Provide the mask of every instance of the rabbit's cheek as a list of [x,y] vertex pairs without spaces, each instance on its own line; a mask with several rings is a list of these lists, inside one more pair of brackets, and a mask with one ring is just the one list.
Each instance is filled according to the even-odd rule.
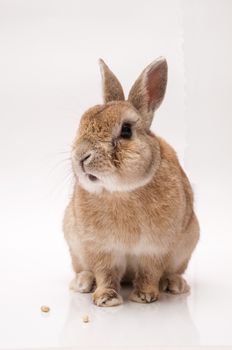
[[88,165],[86,168],[86,172],[92,173],[98,177],[98,174],[100,178],[102,176],[100,175],[110,174],[108,175],[112,174],[113,171],[114,173],[114,167],[108,156],[106,159],[106,157],[96,156]]

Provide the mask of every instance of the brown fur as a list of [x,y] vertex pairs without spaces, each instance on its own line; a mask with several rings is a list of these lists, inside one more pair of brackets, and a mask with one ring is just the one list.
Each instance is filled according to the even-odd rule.
[[[90,291],[95,278],[97,287],[93,295],[94,302],[99,306],[111,306],[120,304],[122,300],[119,293],[121,279],[133,281],[134,289],[130,296],[131,300],[139,302],[151,302],[157,300],[161,290],[177,293],[187,292],[189,287],[181,275],[185,270],[199,237],[199,227],[193,208],[193,196],[190,184],[178,161],[175,151],[162,139],[151,133],[148,129],[154,111],[163,99],[167,65],[158,61],[145,70],[133,88],[128,101],[114,101],[116,95],[110,93],[112,87],[119,84],[114,75],[110,76],[114,84],[109,86],[109,77],[105,85],[107,100],[103,106],[95,106],[85,113],[81,120],[79,130],[73,146],[73,167],[77,179],[72,198],[66,210],[64,220],[64,233],[69,246],[76,278],[72,284],[72,289],[80,291]],[[87,153],[89,161],[84,163],[85,171],[98,177],[103,183],[101,190],[95,193],[85,188],[81,182],[82,170],[80,166],[80,160],[86,157]],[[134,137],[130,140],[121,140],[119,135],[121,124],[129,119],[132,124]],[[109,68],[102,63],[105,74],[110,74]],[[140,101],[140,106],[134,106],[133,98]],[[108,177],[112,178],[112,189],[107,182]],[[161,81],[157,80],[157,76],[161,76]],[[79,274],[88,270],[88,274]],[[135,98],[137,92],[139,98]],[[95,187],[93,182],[91,189]]]

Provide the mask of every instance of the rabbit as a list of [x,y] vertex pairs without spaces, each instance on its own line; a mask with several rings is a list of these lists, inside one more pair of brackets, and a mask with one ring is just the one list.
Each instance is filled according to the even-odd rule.
[[158,300],[160,293],[165,292],[176,294],[189,292],[189,287],[182,275],[185,271],[199,237],[199,224],[193,208],[193,193],[188,179],[180,164],[173,148],[150,130],[155,110],[159,107],[165,95],[168,71],[166,58],[160,57],[145,68],[132,87],[126,100],[120,82],[102,59],[99,59],[102,78],[104,104],[95,106],[86,111],[80,121],[79,128],[73,143],[71,155],[75,183],[72,198],[65,211],[63,225],[64,235],[69,248],[75,277],[70,284],[70,289],[76,292],[86,293],[93,292],[92,299],[97,306],[114,306],[122,304],[123,300],[120,294],[120,284],[124,281],[133,283],[133,287],[128,300],[141,303],[150,303]]

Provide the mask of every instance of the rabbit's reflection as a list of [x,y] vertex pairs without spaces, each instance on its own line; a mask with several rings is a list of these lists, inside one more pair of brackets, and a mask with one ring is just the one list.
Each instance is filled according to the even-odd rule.
[[[92,303],[90,294],[73,293],[70,298],[70,305],[65,324],[63,328],[60,341],[62,346],[119,346],[123,347],[128,346],[184,345],[197,345],[199,342],[199,336],[196,328],[192,320],[188,306],[188,295],[181,295],[175,296],[167,294],[162,294],[158,302],[150,304],[140,304],[127,301],[127,297],[130,290],[129,288],[123,288],[122,293],[124,297],[124,304],[120,306],[107,308],[101,308],[96,306]],[[88,324],[83,323],[82,318],[84,314],[88,314],[90,321]]]

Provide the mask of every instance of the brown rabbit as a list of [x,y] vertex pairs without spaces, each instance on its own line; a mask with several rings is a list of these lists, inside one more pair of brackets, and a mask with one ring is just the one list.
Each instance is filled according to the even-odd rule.
[[193,209],[193,193],[189,182],[178,161],[175,151],[162,139],[153,134],[150,130],[154,112],[162,102],[165,92],[167,80],[167,63],[165,59],[159,58],[148,66],[135,82],[126,101],[120,83],[104,62],[100,60],[103,83],[104,104],[92,107],[82,116],[72,151],[72,163],[76,181],[72,198],[66,210],[64,220],[64,234],[69,247],[74,270],[76,275],[69,287],[75,291],[90,292],[96,282],[96,289],[93,294],[93,302],[99,306],[111,306],[121,304],[122,299],[119,293],[120,283],[123,279],[133,282],[134,288],[129,298],[134,302],[149,303],[158,300],[160,290],[175,294],[184,293],[190,289],[182,276],[186,268],[199,237],[199,225]]

